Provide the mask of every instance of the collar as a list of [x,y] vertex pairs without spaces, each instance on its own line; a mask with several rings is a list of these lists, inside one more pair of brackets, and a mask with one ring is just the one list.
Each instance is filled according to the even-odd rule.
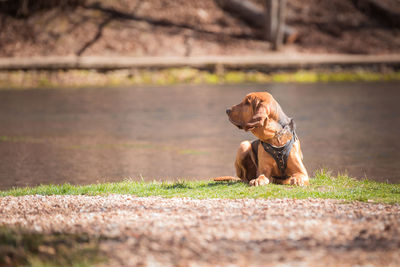
[[[278,132],[279,131],[275,132],[275,136],[269,140],[263,141],[262,142],[268,143],[273,147],[277,148],[285,146],[289,141],[290,143],[290,139],[292,139],[295,134],[295,124],[293,120],[294,119],[287,118],[286,123],[283,123],[281,120],[277,122],[281,125],[282,129]],[[282,145],[278,145],[276,146],[272,144],[275,143],[281,144],[281,138],[286,135],[289,135],[287,136],[286,137],[286,142]]]

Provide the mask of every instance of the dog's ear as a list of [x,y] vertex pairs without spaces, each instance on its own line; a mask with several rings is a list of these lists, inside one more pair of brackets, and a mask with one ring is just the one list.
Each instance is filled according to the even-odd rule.
[[266,104],[258,99],[254,99],[251,103],[253,110],[253,116],[250,121],[246,124],[244,129],[247,131],[251,130],[257,127],[263,126],[265,122],[268,118],[267,112],[268,112]]

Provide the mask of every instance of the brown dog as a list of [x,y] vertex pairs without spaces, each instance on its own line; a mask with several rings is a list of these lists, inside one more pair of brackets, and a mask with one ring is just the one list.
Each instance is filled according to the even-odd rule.
[[251,131],[259,140],[251,142],[245,140],[241,143],[237,153],[235,162],[236,174],[242,181],[247,182],[253,186],[265,185],[271,182],[279,184],[308,185],[309,181],[307,172],[302,161],[303,157],[300,147],[300,141],[296,135],[294,123],[282,110],[280,106],[272,96],[266,92],[255,92],[247,95],[242,102],[226,110],[229,120],[240,129],[247,131]]

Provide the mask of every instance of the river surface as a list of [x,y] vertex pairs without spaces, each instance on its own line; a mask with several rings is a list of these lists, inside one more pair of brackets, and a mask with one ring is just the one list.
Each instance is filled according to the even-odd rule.
[[0,188],[5,189],[10,187],[53,183],[58,184],[62,183],[83,184],[108,181],[119,181],[127,178],[151,180],[208,179],[214,176],[235,175],[233,163],[238,145],[243,140],[253,140],[251,133],[240,131],[229,122],[224,109],[240,102],[247,93],[254,91],[268,91],[278,100],[286,114],[296,121],[298,135],[301,141],[305,164],[311,176],[315,170],[326,168],[335,173],[346,173],[357,178],[367,177],[374,180],[400,183],[400,83],[331,83],[327,84],[295,84],[215,85],[158,87],[106,88],[35,90],[0,90]]

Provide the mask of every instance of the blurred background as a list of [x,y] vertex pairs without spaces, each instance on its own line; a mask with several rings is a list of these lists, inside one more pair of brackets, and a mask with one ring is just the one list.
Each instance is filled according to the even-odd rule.
[[359,179],[366,178],[395,183],[400,182],[400,144],[398,140],[400,133],[400,71],[400,0],[303,0],[242,0],[165,1],[113,0],[96,1],[88,0],[0,0],[0,188],[48,183],[64,183],[83,184],[108,181],[117,181],[128,178],[150,180],[202,179],[235,174],[233,164],[240,141],[255,139],[251,134],[238,131],[226,118],[225,109],[237,103],[250,91],[267,91],[273,94],[287,114],[296,121],[307,168],[312,177],[315,170],[325,168],[335,173],[346,173]]
[[[249,1],[217,0],[190,1],[134,0],[105,0],[101,1],[85,0],[1,0],[0,4],[1,16],[0,55],[4,57],[20,56],[103,55],[155,56],[231,55],[263,54],[270,48],[270,43],[265,42],[264,15],[267,2],[283,2],[260,0]],[[392,53],[398,52],[400,41],[398,28],[400,21],[400,9],[398,0],[338,0],[334,1],[314,0],[285,0],[286,25],[283,30],[292,45],[286,49],[305,52],[349,53],[353,54]]]

